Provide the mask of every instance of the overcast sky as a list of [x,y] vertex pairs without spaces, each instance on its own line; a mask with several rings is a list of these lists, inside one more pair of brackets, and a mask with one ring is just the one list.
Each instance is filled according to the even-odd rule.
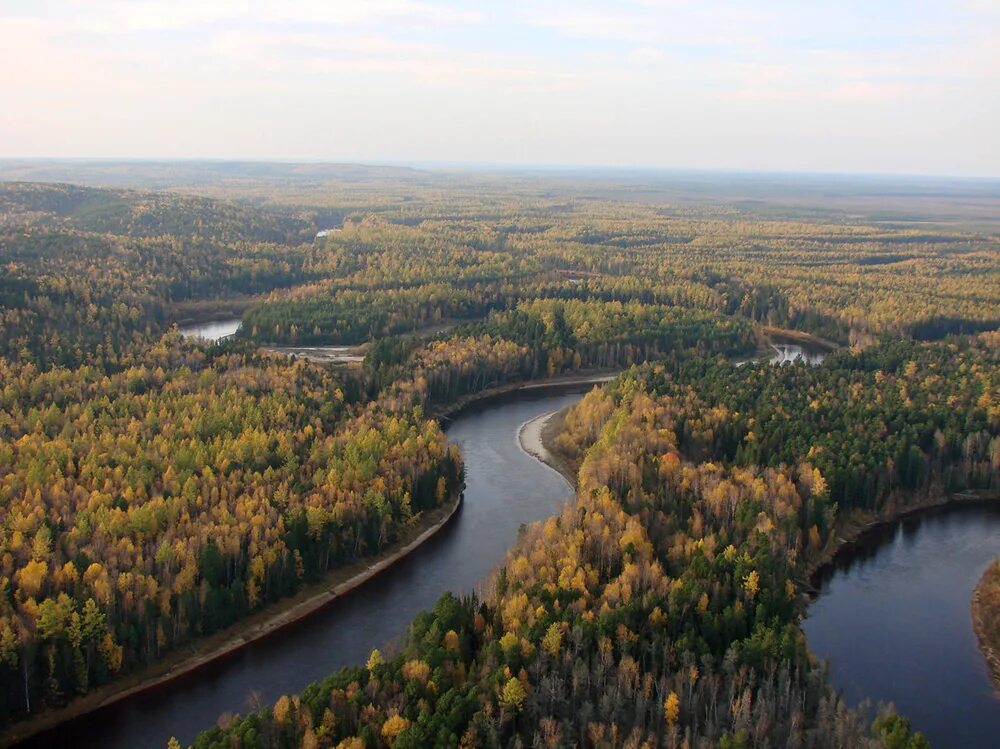
[[1000,176],[1000,0],[804,0],[737,2],[703,0],[422,2],[418,0],[258,0],[0,0],[0,156],[162,157],[407,162],[418,161],[899,173]]

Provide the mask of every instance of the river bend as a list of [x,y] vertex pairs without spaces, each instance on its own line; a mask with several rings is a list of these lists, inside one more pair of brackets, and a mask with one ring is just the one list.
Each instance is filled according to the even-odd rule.
[[591,385],[577,385],[572,391],[528,390],[472,405],[447,426],[448,438],[462,446],[467,475],[464,503],[450,523],[400,563],[304,620],[179,679],[71,721],[18,746],[118,749],[163,749],[172,734],[185,746],[226,712],[248,713],[251,700],[269,704],[282,694],[292,693],[346,665],[363,664],[371,651],[400,635],[418,612],[429,609],[444,591],[471,592],[486,578],[516,540],[519,526],[553,515],[573,491],[562,476],[521,450],[516,438],[522,423],[576,402]]
[[858,547],[842,555],[821,583],[819,596],[810,606],[803,626],[811,651],[829,661],[832,681],[852,706],[867,698],[873,703],[892,702],[929,740],[934,748],[995,749],[1000,745],[1000,703],[972,628],[970,608],[972,593],[983,571],[1000,551],[1000,507],[991,505],[948,508],[909,518],[865,536]]

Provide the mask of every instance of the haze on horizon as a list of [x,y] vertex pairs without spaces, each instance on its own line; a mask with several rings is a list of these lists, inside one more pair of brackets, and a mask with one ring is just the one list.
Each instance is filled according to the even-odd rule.
[[400,0],[275,2],[246,0],[40,0],[30,3],[0,0],[0,91],[0,157],[59,157],[487,163],[985,176],[1000,176],[1000,44],[1000,4],[991,0],[848,2],[832,4],[671,0],[513,2],[506,3]]

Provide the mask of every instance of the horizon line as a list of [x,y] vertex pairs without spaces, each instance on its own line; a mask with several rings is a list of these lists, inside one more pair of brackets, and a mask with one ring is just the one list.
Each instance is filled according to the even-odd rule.
[[573,172],[662,173],[742,176],[792,176],[909,179],[934,179],[989,182],[1000,182],[1000,174],[962,174],[935,172],[893,172],[793,169],[750,167],[641,166],[608,164],[508,162],[429,159],[413,159],[407,160],[310,158],[173,156],[14,156],[0,155],[0,163],[19,162],[77,163],[104,164],[252,164],[381,167],[392,167],[426,172],[469,171]]

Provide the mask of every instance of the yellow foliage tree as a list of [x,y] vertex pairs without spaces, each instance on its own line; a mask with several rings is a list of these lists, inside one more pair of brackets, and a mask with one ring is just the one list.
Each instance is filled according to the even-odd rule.
[[411,725],[409,720],[397,714],[389,717],[383,725],[381,731],[382,735],[391,745],[399,735]]
[[561,627],[558,623],[553,623],[548,629],[542,639],[542,645],[546,652],[554,658],[558,656],[561,649],[563,634]]
[[500,697],[500,703],[503,708],[510,712],[516,712],[520,710],[527,695],[527,693],[522,683],[516,678],[511,678],[507,681],[502,690]]
[[664,718],[667,725],[672,726],[677,723],[680,713],[680,701],[676,692],[671,691],[664,702]]

